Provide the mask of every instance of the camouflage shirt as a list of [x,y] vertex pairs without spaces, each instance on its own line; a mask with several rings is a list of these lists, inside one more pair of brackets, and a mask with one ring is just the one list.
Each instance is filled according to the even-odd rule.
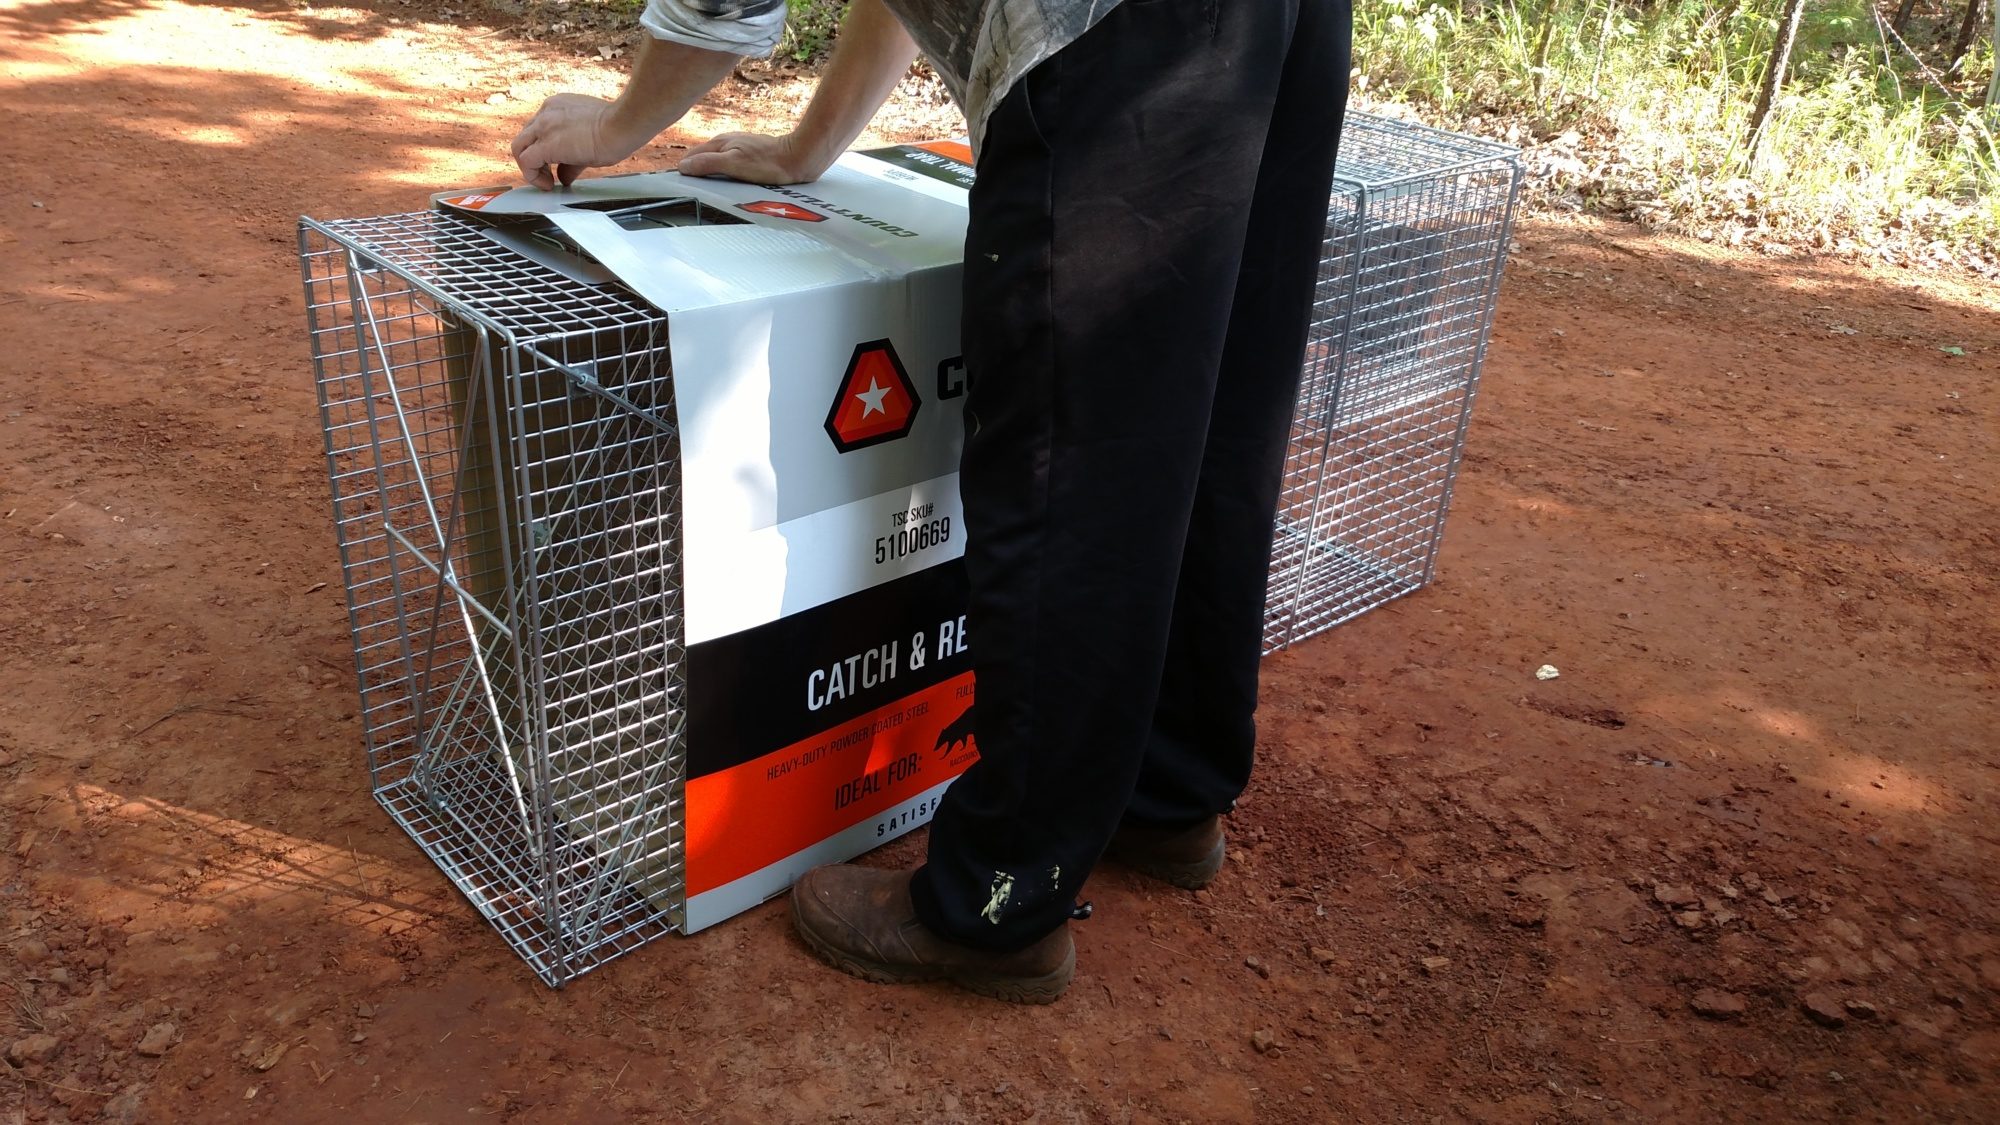
[[[931,61],[966,116],[973,145],[978,148],[988,116],[1017,80],[1088,30],[1120,0],[885,0]],[[649,0],[640,21],[652,36],[700,48],[745,55],[768,55],[781,41],[787,7],[785,0]]]

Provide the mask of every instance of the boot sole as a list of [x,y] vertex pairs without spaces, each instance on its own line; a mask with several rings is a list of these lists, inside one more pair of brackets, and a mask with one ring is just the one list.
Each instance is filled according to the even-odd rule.
[[1054,1002],[1068,987],[1074,975],[1075,955],[1073,944],[1059,968],[1041,977],[1015,977],[935,968],[898,966],[862,960],[830,945],[804,925],[794,900],[792,911],[795,930],[817,957],[839,971],[877,984],[904,984],[946,982],[981,996],[1012,1003],[1046,1005]]
[[1192,891],[1205,889],[1217,876],[1225,861],[1227,839],[1219,839],[1210,852],[1199,860],[1178,862],[1153,859],[1125,854],[1113,853],[1109,858],[1136,872],[1162,881],[1179,888]]

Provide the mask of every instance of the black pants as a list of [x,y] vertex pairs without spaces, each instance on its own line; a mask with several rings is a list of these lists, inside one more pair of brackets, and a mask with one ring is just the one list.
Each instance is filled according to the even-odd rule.
[[928,860],[912,887],[921,921],[943,936],[981,949],[1020,949],[1058,927],[1120,822],[1176,827],[1227,809],[1249,780],[1266,574],[1283,453],[1294,406],[1349,68],[1350,0],[1125,0],[1091,31],[1019,81],[989,120],[973,189],[965,265],[963,342],[970,379],[962,469],[980,760],[947,791],[931,830]]

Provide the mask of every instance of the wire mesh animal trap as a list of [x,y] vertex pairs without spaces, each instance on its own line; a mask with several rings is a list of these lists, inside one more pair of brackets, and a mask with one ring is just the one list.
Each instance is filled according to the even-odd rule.
[[[597,269],[559,219],[434,212],[300,225],[301,262],[373,794],[544,981],[557,985],[664,933],[699,929],[782,890],[806,865],[843,859],[922,824],[970,752],[940,733],[970,704],[960,631],[964,579],[946,550],[956,503],[936,482],[956,464],[957,418],[940,397],[919,412],[919,386],[902,365],[945,380],[958,338],[956,265],[965,209],[858,172],[854,159],[816,188],[853,214],[892,215],[929,233],[909,239],[856,223],[904,256],[863,261],[870,244],[853,240],[838,254],[787,229],[819,214],[761,188],[638,178],[553,200],[667,245],[688,299],[664,313]],[[499,193],[474,193],[451,206],[491,205]],[[616,191],[642,200],[606,207],[601,196]],[[690,678],[708,694],[690,704]]]
[[[703,652],[706,625],[690,629],[682,445],[667,315],[617,285],[591,282],[535,261],[460,215],[429,212],[300,225],[300,255],[373,795],[543,980],[556,985],[659,936],[691,928],[689,791],[709,782],[690,778],[688,664]],[[1418,127],[1354,115],[1346,128],[1273,556],[1266,647],[1283,647],[1427,582],[1488,329],[1519,176],[1510,150]],[[926,819],[943,785],[929,779],[915,799],[882,805],[849,854]],[[674,226],[744,223],[741,215],[683,199],[648,220]],[[734,209],[790,222],[811,210],[748,190]],[[790,758],[770,775],[841,752],[859,730]],[[955,299],[916,332],[956,340]],[[705,384],[684,368],[678,390],[684,404]],[[910,355],[944,379],[950,367],[928,351]],[[784,885],[765,867],[754,893]],[[878,712],[851,721],[891,727]]]
[[682,713],[677,456],[664,317],[617,290],[576,283],[484,238],[477,227],[436,213],[301,225],[301,251],[329,470],[360,685],[371,785],[378,800],[545,981],[559,983],[676,925]]
[[1286,647],[1422,587],[1430,581],[1492,321],[1520,180],[1519,152],[1506,146],[1398,121],[1350,113],[1343,132],[1310,333],[1276,521],[1265,630],[1266,652]]

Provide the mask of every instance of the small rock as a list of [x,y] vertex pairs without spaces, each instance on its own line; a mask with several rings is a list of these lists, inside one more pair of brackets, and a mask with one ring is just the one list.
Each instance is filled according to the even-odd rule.
[[29,1063],[44,1064],[53,1060],[61,1051],[61,1043],[56,1037],[46,1034],[34,1034],[13,1042],[8,1049],[6,1058],[17,1066]]
[[1660,904],[1675,908],[1692,907],[1699,904],[1699,897],[1691,887],[1686,885],[1671,885],[1663,883],[1656,883],[1653,889],[1654,899]]
[[498,105],[505,104],[509,99],[506,93],[497,91],[488,95],[485,100],[487,105]]
[[1256,956],[1246,957],[1244,966],[1264,979],[1269,979],[1271,972],[1270,967]]
[[1943,1007],[1927,1013],[1904,1012],[1899,1014],[1897,1023],[1933,1041],[1946,1041],[1960,1017],[1957,1011]]
[[101,1112],[100,1120],[120,1125],[126,1125],[143,1120],[143,1105],[146,1088],[145,1084],[132,1084],[107,1103]]
[[1800,1000],[1802,1010],[1815,1022],[1825,1027],[1838,1029],[1846,1024],[1847,1016],[1844,1007],[1830,996],[1825,993],[1816,992],[1805,994]]
[[1873,1021],[1879,1017],[1879,1009],[1874,1005],[1866,1001],[1850,999],[1844,1002],[1843,1007],[1848,1015],[1858,1020]]
[[1251,1037],[1251,1044],[1256,1051],[1261,1054],[1269,1054],[1277,1044],[1274,1033],[1269,1030],[1259,1030],[1254,1032]]
[[1540,681],[1549,681],[1559,678],[1560,674],[1559,669],[1553,665],[1545,664],[1536,669],[1535,678]]
[[1695,1013],[1706,1018],[1718,1020],[1733,1020],[1742,1017],[1747,1012],[1747,1003],[1740,995],[1717,989],[1705,988],[1697,991],[1690,999],[1689,1006]]
[[31,966],[47,961],[50,956],[50,949],[45,942],[35,939],[28,939],[15,947],[15,957],[22,965]]
[[1841,918],[1834,918],[1826,921],[1825,928],[1831,933],[1845,942],[1852,948],[1858,951],[1866,949],[1869,944],[1866,935],[1853,923]]
[[1672,915],[1675,924],[1686,930],[1698,930],[1706,925],[1707,919],[1701,911],[1686,911]]
[[170,1022],[160,1022],[152,1025],[134,1048],[140,1056],[156,1058],[162,1056],[174,1043],[177,1033],[177,1026]]
[[368,1037],[365,1033],[357,1030],[352,1035],[349,1042],[357,1045],[365,1042]]
[[1512,925],[1523,928],[1541,927],[1546,921],[1546,908],[1544,903],[1536,898],[1524,897],[1515,899],[1510,905],[1507,914],[1507,921]]
[[1318,947],[1310,947],[1309,952],[1314,962],[1322,966],[1329,967],[1335,964],[1339,959],[1338,954],[1331,950]]
[[374,1010],[371,1005],[364,1002],[358,1002],[355,1006],[355,1014],[362,1019],[372,1019],[374,1015]]
[[1439,956],[1430,956],[1422,959],[1421,964],[1426,974],[1437,974],[1452,965],[1450,958]]

